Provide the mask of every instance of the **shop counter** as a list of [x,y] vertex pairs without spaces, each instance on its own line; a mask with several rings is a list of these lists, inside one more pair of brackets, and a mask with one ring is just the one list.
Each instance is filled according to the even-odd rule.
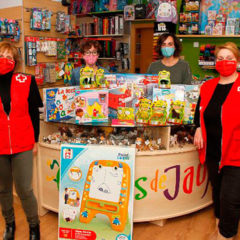
[[[145,151],[136,153],[135,172],[134,207],[134,221],[139,222],[150,221],[162,224],[162,220],[191,213],[206,207],[212,203],[210,183],[208,181],[207,169],[199,163],[198,155],[194,146],[189,144],[181,148],[177,147],[159,151]],[[38,199],[40,208],[40,214],[44,214],[48,210],[58,212],[58,191],[60,164],[60,145],[48,144],[39,142],[39,147],[37,164],[39,193]]]

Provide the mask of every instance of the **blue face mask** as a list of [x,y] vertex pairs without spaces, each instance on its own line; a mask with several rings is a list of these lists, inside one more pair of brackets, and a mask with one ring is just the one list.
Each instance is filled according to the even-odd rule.
[[174,54],[175,50],[173,47],[165,47],[161,48],[161,51],[164,57],[170,57]]

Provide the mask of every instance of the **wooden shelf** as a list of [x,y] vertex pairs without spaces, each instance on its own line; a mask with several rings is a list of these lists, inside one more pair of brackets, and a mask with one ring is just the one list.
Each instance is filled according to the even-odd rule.
[[79,17],[85,17],[95,15],[112,15],[119,14],[123,14],[123,10],[117,10],[115,11],[109,11],[95,12],[91,12],[83,14],[83,13],[77,14],[74,16]]
[[154,19],[136,19],[128,22],[132,22],[134,23],[137,22],[135,23],[142,22],[154,22],[157,20],[153,18]]
[[199,66],[203,69],[212,70],[215,70],[215,66]]
[[108,15],[115,14],[119,14],[123,13],[123,10],[117,10],[115,11],[109,11],[95,12],[91,12],[87,14],[90,15],[103,15],[110,14]]
[[114,60],[121,61],[119,60],[118,59],[109,57],[110,58],[106,57],[101,57],[97,59],[102,60]]
[[240,38],[240,35],[199,35],[201,34],[197,35],[179,35],[178,33],[177,37],[182,38]]
[[125,35],[121,34],[108,34],[104,35],[85,35],[84,38],[88,38],[101,37],[122,37]]

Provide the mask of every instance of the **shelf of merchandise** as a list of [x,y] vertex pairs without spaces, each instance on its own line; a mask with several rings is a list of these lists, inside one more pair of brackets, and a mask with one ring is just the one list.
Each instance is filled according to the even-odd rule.
[[240,38],[240,35],[199,35],[201,34],[197,35],[198,34],[194,35],[188,35],[178,34],[177,37],[182,38]]

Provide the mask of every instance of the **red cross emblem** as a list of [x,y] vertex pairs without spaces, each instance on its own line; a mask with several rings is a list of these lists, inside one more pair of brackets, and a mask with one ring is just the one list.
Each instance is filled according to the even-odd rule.
[[19,74],[16,76],[16,80],[20,83],[26,83],[24,82],[28,79],[27,78],[25,75]]

